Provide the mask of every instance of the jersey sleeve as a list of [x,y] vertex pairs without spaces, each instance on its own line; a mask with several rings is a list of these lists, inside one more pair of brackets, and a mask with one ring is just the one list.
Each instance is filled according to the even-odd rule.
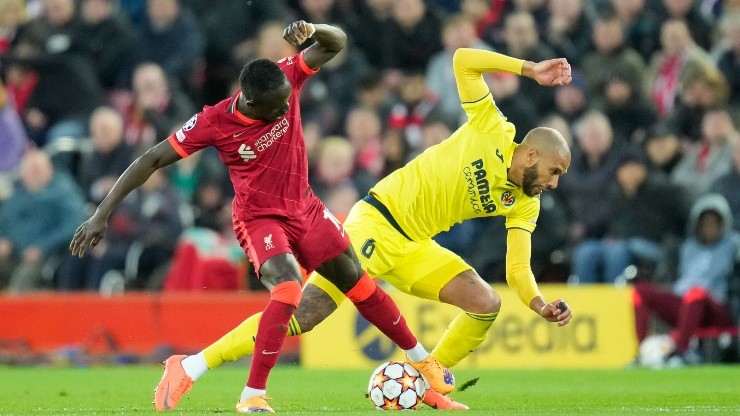
[[282,69],[294,89],[300,89],[305,81],[311,76],[319,71],[311,68],[307,65],[304,59],[304,50],[302,52],[296,55],[284,58],[277,62],[278,66]]
[[478,101],[469,103],[463,103],[462,106],[466,113],[468,118],[468,124],[478,130],[484,132],[490,132],[498,128],[502,122],[506,121],[506,117],[501,112],[496,105],[490,93]]
[[540,201],[539,197],[526,198],[528,199],[510,211],[506,217],[505,225],[507,229],[517,228],[522,229],[531,233],[535,230],[540,208]]
[[530,265],[531,257],[531,234],[520,229],[513,229],[508,231],[507,236],[506,267],[506,280],[510,287],[514,290],[521,301],[524,305],[529,306],[532,300],[541,295]]
[[223,136],[219,131],[207,118],[206,110],[196,114],[190,119],[179,129],[173,134],[169,136],[168,140],[177,153],[184,158],[200,150],[213,144],[216,138]]
[[453,58],[453,69],[458,91],[462,105],[468,117],[470,125],[481,131],[489,132],[506,119],[496,106],[483,76],[484,73],[495,72],[506,72],[521,75],[524,61],[494,52],[467,48],[460,48],[455,51]]

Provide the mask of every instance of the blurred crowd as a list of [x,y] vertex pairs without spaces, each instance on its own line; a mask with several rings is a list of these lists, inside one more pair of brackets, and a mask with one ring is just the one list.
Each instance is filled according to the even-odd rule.
[[[485,76],[499,109],[517,126],[517,142],[535,125],[557,128],[572,145],[572,164],[557,190],[543,193],[541,214],[533,240],[532,267],[540,282],[621,283],[636,277],[667,285],[678,280],[685,269],[697,270],[696,261],[734,264],[740,221],[740,5],[725,0],[0,0],[0,290],[20,292],[42,289],[119,291],[124,289],[183,290],[244,288],[249,269],[231,230],[231,183],[214,149],[206,149],[156,174],[126,199],[111,219],[106,239],[82,260],[67,255],[67,246],[76,227],[92,212],[127,166],[147,148],[167,138],[204,105],[213,104],[237,90],[240,67],[254,58],[280,59],[299,52],[281,38],[285,25],[296,20],[339,25],[349,34],[349,46],[325,66],[306,85],[300,96],[313,190],[340,219],[380,179],[432,145],[446,139],[464,120],[452,70],[452,52],[461,47],[487,49],[533,61],[565,56],[574,68],[572,84],[547,89],[528,79],[498,72]],[[489,282],[503,282],[506,237],[502,217],[468,221],[437,237],[439,243],[462,255]],[[703,251],[696,227],[708,197],[720,235]]]

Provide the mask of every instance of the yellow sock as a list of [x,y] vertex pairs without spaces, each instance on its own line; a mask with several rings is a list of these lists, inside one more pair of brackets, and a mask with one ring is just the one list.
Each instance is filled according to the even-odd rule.
[[450,324],[431,354],[436,359],[444,366],[449,368],[457,364],[464,358],[477,348],[486,338],[488,330],[495,320],[499,312],[484,314],[477,314],[465,312],[461,312]]
[[[204,356],[209,369],[213,369],[226,361],[234,361],[245,356],[253,354],[254,350],[256,336],[260,318],[262,314],[261,312],[251,316],[218,340],[203,350]],[[288,336],[299,335],[301,331],[295,316],[291,316],[289,323]]]

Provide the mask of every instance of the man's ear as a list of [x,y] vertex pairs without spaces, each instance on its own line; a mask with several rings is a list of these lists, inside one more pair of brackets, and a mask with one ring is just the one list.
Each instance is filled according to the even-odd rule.
[[527,162],[527,167],[533,166],[538,161],[539,157],[539,153],[537,149],[533,147],[532,147],[528,149],[527,154],[526,153],[527,157],[526,164]]

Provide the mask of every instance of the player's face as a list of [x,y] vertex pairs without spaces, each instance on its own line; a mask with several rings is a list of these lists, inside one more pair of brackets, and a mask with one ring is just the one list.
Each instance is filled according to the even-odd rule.
[[531,197],[540,194],[545,190],[554,189],[558,186],[559,179],[567,170],[570,164],[570,158],[561,157],[556,152],[548,157],[541,158],[532,165],[524,169],[522,184],[522,188],[525,194]]
[[284,84],[274,89],[255,96],[251,103],[251,113],[257,118],[268,122],[272,122],[285,115],[289,108],[289,99],[292,91],[290,83],[286,80]]

